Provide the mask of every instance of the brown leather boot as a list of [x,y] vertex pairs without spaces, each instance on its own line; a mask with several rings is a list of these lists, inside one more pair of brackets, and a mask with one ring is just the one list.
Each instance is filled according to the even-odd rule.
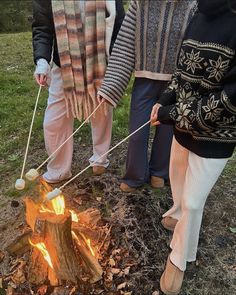
[[125,183],[121,183],[120,188],[122,191],[128,193],[133,192],[137,189],[135,188],[133,188],[128,185]]
[[165,270],[161,277],[160,282],[160,287],[162,292],[167,295],[178,295],[181,289],[184,276],[184,272],[182,271],[177,267],[170,261],[170,257],[168,257]]
[[151,186],[154,188],[163,188],[165,184],[164,179],[159,177],[153,176],[151,176]]
[[105,173],[106,168],[102,166],[94,166],[92,167],[93,171],[93,174],[97,176],[101,175]]
[[178,221],[178,220],[168,216],[167,216],[165,217],[161,220],[161,222],[162,226],[166,229],[173,232]]

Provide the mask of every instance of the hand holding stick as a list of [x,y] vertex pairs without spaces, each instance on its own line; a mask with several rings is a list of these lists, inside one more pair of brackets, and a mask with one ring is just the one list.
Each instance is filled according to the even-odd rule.
[[158,120],[158,112],[160,107],[162,107],[162,105],[158,103],[156,103],[153,107],[150,118],[151,124],[152,126],[156,126],[160,124],[160,122]]

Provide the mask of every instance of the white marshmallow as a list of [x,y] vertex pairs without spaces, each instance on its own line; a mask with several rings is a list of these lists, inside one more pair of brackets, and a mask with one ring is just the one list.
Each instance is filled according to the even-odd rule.
[[33,181],[37,178],[38,178],[39,174],[37,170],[35,169],[30,169],[25,175],[25,177],[28,179],[26,180]]
[[23,190],[25,187],[25,183],[24,179],[17,179],[15,183],[15,188],[18,190]]
[[60,189],[56,188],[55,189],[47,194],[47,200],[51,200],[57,197],[62,194],[62,191]]

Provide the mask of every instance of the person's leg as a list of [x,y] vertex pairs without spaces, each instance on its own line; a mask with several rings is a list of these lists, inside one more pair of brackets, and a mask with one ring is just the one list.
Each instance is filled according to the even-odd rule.
[[[179,207],[179,200],[181,199],[181,214],[175,227],[171,245],[172,250],[170,255],[167,260],[166,266],[160,280],[160,286],[162,291],[166,294],[179,294],[183,280],[187,262],[194,261],[196,257],[198,242],[203,210],[206,199],[225,166],[227,162],[227,159],[208,159],[200,157],[189,151],[188,158],[188,163],[186,171],[185,179],[182,190],[180,191],[182,196],[177,202]],[[180,212],[174,210],[173,213]]]
[[[48,104],[45,112],[44,121],[44,134],[45,144],[48,155],[52,154],[73,132],[73,120],[72,116],[67,117],[66,107],[66,103],[64,98],[64,94],[60,68],[55,65],[52,67],[51,80],[49,91]],[[73,149],[73,139],[71,139],[55,154],[49,162],[47,166],[47,172],[43,176],[45,180],[52,183],[60,181],[69,178],[71,175],[71,168]]]
[[170,255],[170,258],[173,264],[183,271],[185,270],[187,261],[195,261],[196,256],[203,211],[206,200],[210,192],[223,170],[228,160],[229,159],[213,159],[203,158],[191,152],[189,152],[188,162],[181,204],[181,209],[182,213],[176,226],[171,244],[172,251]]
[[107,168],[109,164],[109,161],[106,156],[99,160],[98,161],[99,157],[108,151],[110,147],[112,131],[112,127],[113,109],[111,106],[107,105],[107,110],[105,115],[103,106],[97,110],[95,116],[91,118],[91,128],[92,132],[93,148],[93,155],[89,160],[91,165],[94,166],[98,166],[102,167]]
[[150,165],[150,175],[153,176],[163,179],[166,181],[170,180],[169,179],[169,173],[170,153],[173,136],[173,126],[169,125],[161,124],[157,126],[153,142],[152,147],[151,157],[149,167]]
[[164,219],[166,217],[170,217],[178,220],[181,216],[181,202],[183,195],[183,191],[185,182],[186,172],[188,165],[188,163],[189,151],[178,143],[174,137],[172,142],[170,160],[170,179],[171,189],[173,201],[173,206],[163,215]]
[[[126,165],[126,171],[125,175],[121,181],[126,184],[130,187],[135,188],[143,185],[147,181],[149,176],[148,153],[148,145],[150,126],[148,125],[141,130],[130,138],[128,146],[128,149]],[[129,125],[129,132],[131,133],[137,129],[150,119],[150,114],[153,106],[156,102],[158,94],[163,82],[149,79],[141,78],[136,78],[134,84],[132,92]]]

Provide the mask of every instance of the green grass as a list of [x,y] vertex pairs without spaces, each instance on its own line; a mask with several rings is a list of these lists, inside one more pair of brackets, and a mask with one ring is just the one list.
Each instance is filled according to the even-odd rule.
[[225,168],[224,172],[224,176],[229,177],[235,177],[236,173],[236,151],[233,156],[229,161],[229,162]]
[[[14,186],[15,179],[19,178],[30,124],[38,88],[33,78],[34,66],[32,56],[31,35],[30,31],[25,33],[7,34],[0,34],[0,134],[0,193],[12,197],[20,196],[22,194],[15,191]],[[42,127],[44,111],[46,106],[47,90],[44,90],[40,99],[36,118],[33,129],[32,137],[32,141],[29,152],[29,157],[33,163],[40,164],[46,156],[44,148],[43,131]],[[120,138],[127,135],[127,127],[129,107],[129,101],[130,85],[120,106],[115,112],[113,132],[116,138]],[[89,142],[90,138],[90,127],[86,125],[76,137],[81,137],[83,142]],[[80,124],[76,121],[75,128]]]
[[[37,93],[37,87],[33,80],[33,70],[34,68],[32,60],[31,39],[31,33],[21,33],[17,34],[0,34],[0,41],[0,124],[0,185],[3,191],[8,190],[15,178],[19,177],[25,145],[27,140],[28,131],[35,102],[35,97]],[[33,132],[32,137],[33,147],[42,146],[43,139],[42,128],[42,119],[46,101],[46,92],[44,92],[40,100]]]
[[30,0],[1,0],[0,3],[0,32],[18,32],[29,31],[31,25],[29,20],[28,19],[32,14],[32,1]]

